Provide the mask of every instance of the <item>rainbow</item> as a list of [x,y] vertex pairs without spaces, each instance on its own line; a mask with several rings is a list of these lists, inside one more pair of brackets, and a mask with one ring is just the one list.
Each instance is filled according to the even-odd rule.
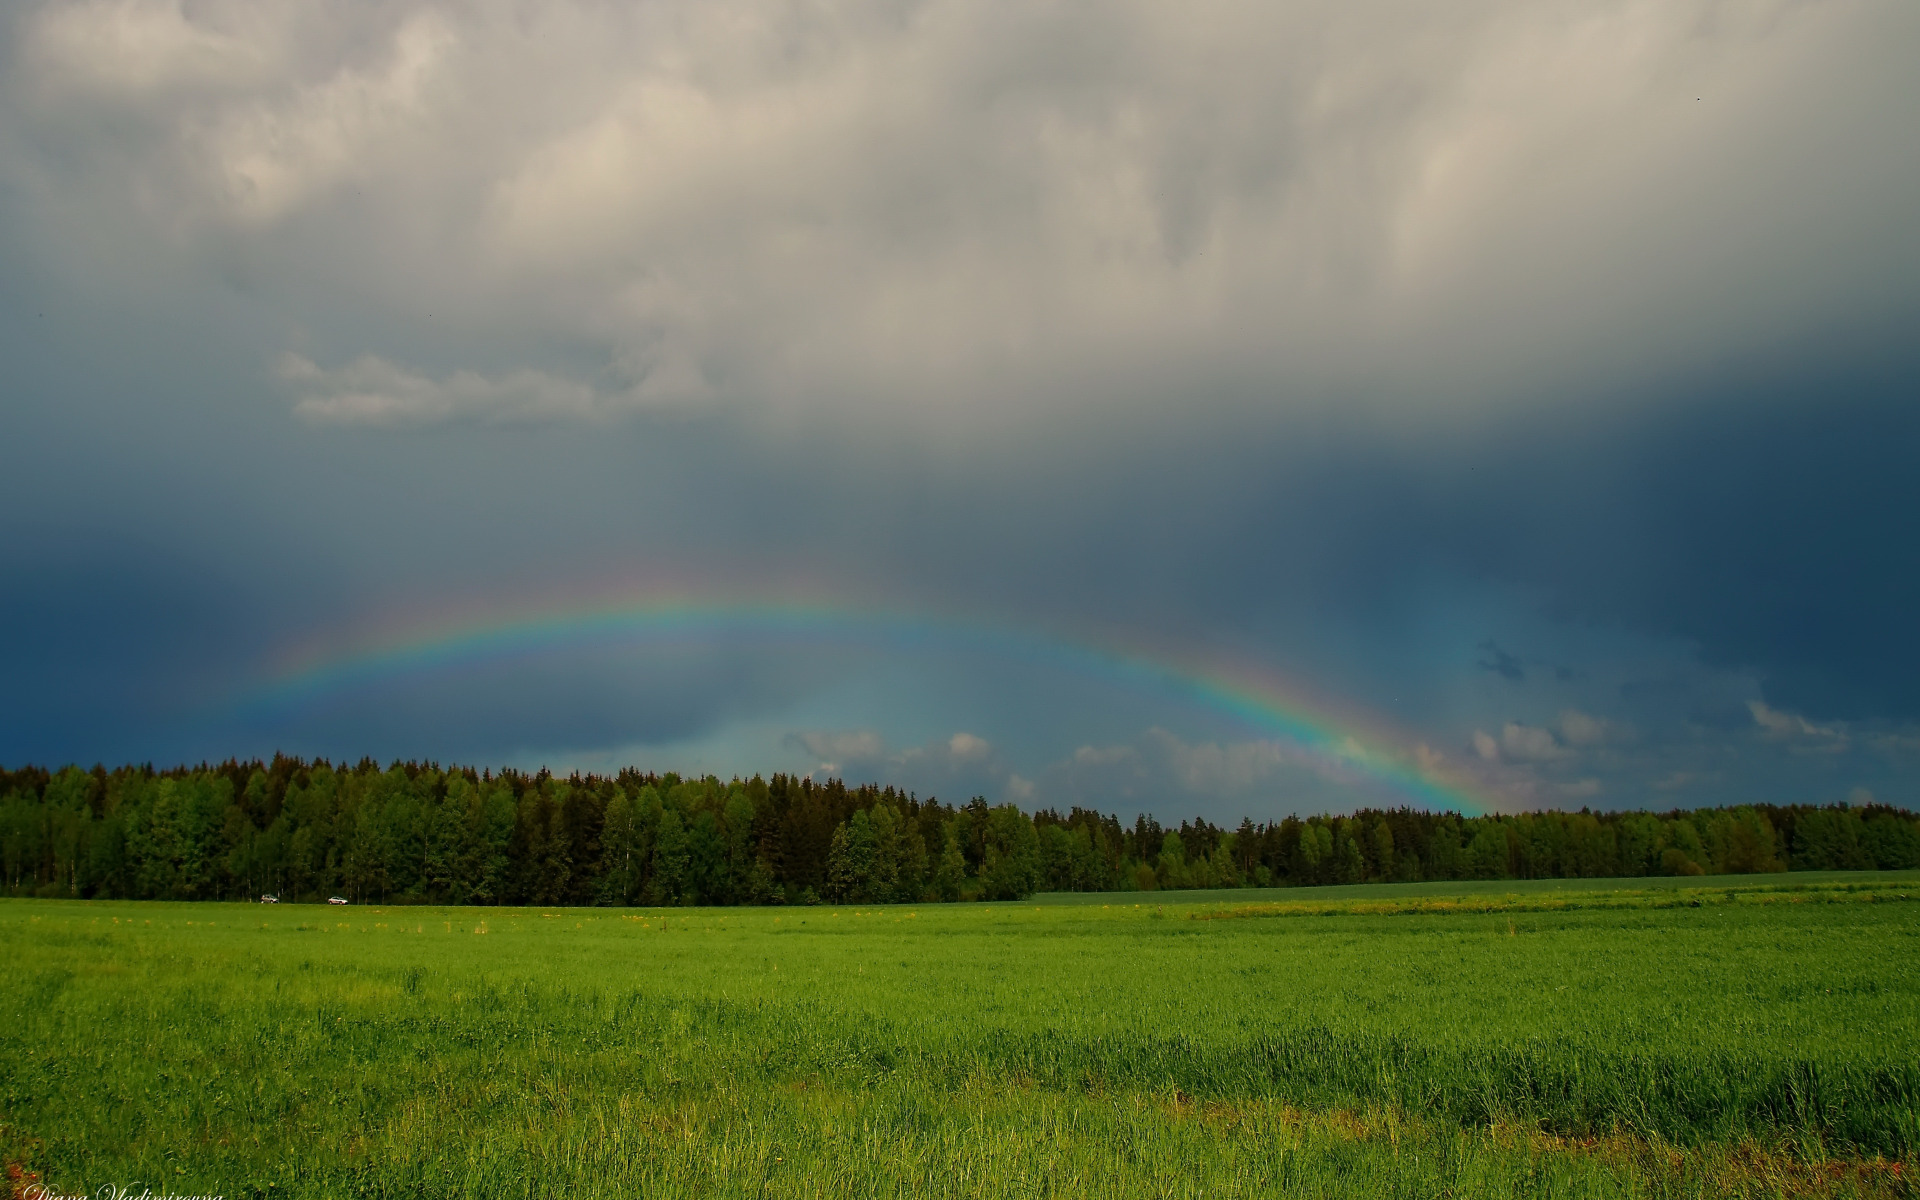
[[466,668],[585,646],[657,644],[720,636],[914,650],[971,651],[1080,673],[1116,686],[1184,699],[1281,740],[1328,779],[1382,785],[1416,808],[1479,814],[1495,806],[1495,800],[1463,775],[1356,710],[1244,662],[1206,662],[1138,644],[1125,648],[1031,628],[946,616],[926,609],[882,608],[820,599],[742,600],[712,595],[643,593],[590,600],[565,599],[506,612],[496,610],[410,622],[394,631],[341,645],[313,646],[292,653],[269,670],[267,681],[241,697],[242,707],[257,712],[290,711],[333,695],[442,670]]

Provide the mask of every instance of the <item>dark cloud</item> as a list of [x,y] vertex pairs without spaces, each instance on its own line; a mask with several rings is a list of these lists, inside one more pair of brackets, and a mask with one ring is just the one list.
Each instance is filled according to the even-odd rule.
[[[1514,801],[1723,797],[1765,786],[1895,795],[1920,703],[1920,403],[1916,138],[1910,6],[1598,6],[1579,18],[1487,0],[1438,16],[1400,3],[1111,7],[1070,17],[1015,5],[653,6],[642,9],[176,4],[30,3],[6,25],[0,100],[1,533],[0,760],[312,751],[505,757],[678,752],[810,770],[827,763],[932,790],[1279,811],[1363,794],[1293,759],[1256,716],[1050,664],[895,647],[820,652],[718,639],[645,655],[599,647],[361,683],[266,713],[245,707],[288,645],[339,644],[412,613],[507,610],[637,577],[774,597],[819,580],[835,595],[1276,673],[1331,711],[1365,712]],[[1847,731],[1806,753],[1795,725]]]
[[432,757],[442,761],[506,762],[563,756],[573,751],[681,743],[707,736],[727,722],[781,712],[826,679],[819,655],[724,646],[682,646],[638,650],[606,647],[535,655],[516,661],[479,663],[420,674],[353,682],[315,697],[281,701],[267,695],[225,718],[249,743],[326,756]]
[[1503,574],[1543,588],[1555,607],[1574,615],[1631,623],[1698,644],[1707,663],[1756,672],[1772,697],[1785,704],[1837,717],[1920,716],[1920,679],[1902,665],[1920,657],[1920,628],[1901,615],[1920,603],[1920,475],[1906,468],[1920,450],[1920,407],[1912,403],[1920,372],[1911,364],[1893,378],[1866,378],[1839,370],[1692,403],[1669,403],[1619,426],[1532,437],[1506,451],[1541,465],[1506,488],[1474,496],[1467,514],[1483,532],[1460,548],[1476,569]]
[[1478,645],[1482,655],[1476,664],[1482,669],[1496,674],[1512,682],[1524,682],[1526,676],[1523,663],[1518,657],[1504,650],[1494,640],[1488,639]]
[[219,563],[187,560],[123,538],[85,529],[24,529],[12,522],[0,526],[12,549],[0,567],[0,658],[7,686],[0,688],[0,761],[106,761],[184,756],[190,714],[232,683],[235,662],[262,648],[268,637],[247,588]]

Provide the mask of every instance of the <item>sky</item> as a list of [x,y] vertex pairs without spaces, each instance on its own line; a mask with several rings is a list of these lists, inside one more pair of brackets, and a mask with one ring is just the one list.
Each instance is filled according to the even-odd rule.
[[0,763],[187,762],[286,753],[576,769],[836,775],[942,797],[1232,822],[1388,804],[1486,811],[1920,800],[1920,8],[1897,0],[1770,0],[1018,2],[63,0],[0,7]]

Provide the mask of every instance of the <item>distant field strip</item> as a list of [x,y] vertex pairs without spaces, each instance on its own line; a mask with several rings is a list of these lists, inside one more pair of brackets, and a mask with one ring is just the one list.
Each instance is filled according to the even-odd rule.
[[1257,915],[1169,892],[1093,903],[759,909],[459,909],[0,901],[0,1155],[69,1195],[133,1181],[229,1196],[1326,1196],[1912,1196],[1920,1127],[1920,906],[1899,901],[1910,878],[1888,890],[1829,880],[1814,886],[1571,891],[1325,900],[1241,907],[1309,920],[1183,919]]
[[1378,900],[1325,900],[1275,901],[1188,911],[1186,919],[1199,920],[1346,915],[1475,914],[1623,909],[1664,909],[1718,905],[1834,904],[1839,903],[1901,903],[1920,898],[1920,881],[1899,881],[1893,884],[1759,885],[1619,890],[1566,895],[1487,894],[1454,898],[1401,897]]

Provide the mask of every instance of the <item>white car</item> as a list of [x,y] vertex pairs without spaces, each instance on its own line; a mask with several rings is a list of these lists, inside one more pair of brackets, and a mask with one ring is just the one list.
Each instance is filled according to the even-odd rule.
[[347,899],[335,896],[329,898],[328,903],[331,905],[345,905],[349,903]]
[[267,894],[262,894],[259,901],[264,904],[277,904],[279,901],[277,895]]

